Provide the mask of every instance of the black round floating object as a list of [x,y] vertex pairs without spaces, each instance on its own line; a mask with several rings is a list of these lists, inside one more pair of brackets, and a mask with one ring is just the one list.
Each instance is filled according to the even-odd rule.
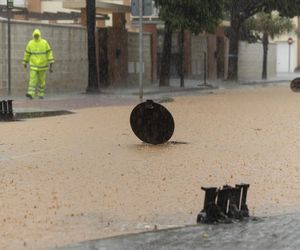
[[144,142],[156,145],[164,143],[168,141],[172,137],[174,130],[175,126],[174,124],[174,120],[170,112],[166,108],[159,104],[151,100],[147,100],[147,101],[139,104],[133,109],[131,113],[130,120],[131,127],[134,133],[138,138]]
[[290,86],[290,87],[292,90],[292,91],[296,92],[300,92],[300,78],[295,78],[295,79],[291,81]]

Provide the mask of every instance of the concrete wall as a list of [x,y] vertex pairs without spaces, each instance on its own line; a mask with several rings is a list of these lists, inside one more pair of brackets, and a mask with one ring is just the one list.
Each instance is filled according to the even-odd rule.
[[[43,36],[51,45],[55,58],[54,73],[48,73],[47,76],[46,93],[59,93],[69,91],[73,91],[84,90],[87,85],[88,63],[87,65],[87,46],[86,29],[79,27],[70,27],[17,22],[13,22],[11,26],[12,51],[12,81],[11,83],[13,95],[24,95],[27,88],[28,78],[28,70],[25,70],[22,65],[23,54],[27,43],[32,38],[32,32],[34,28],[40,28]],[[0,20],[0,94],[7,94],[7,23]]]
[[290,45],[285,41],[283,42],[276,42],[277,46],[277,73],[287,73],[294,72],[295,68],[297,68],[297,45],[294,41],[294,43]]
[[[128,34],[128,80],[129,84],[133,84],[138,83],[139,71],[139,33],[135,33],[131,32],[129,33]],[[151,82],[152,76],[151,78],[152,72],[151,50],[151,34],[147,33],[144,33],[143,41],[144,43],[144,76],[143,78],[146,84]]]
[[297,66],[296,71],[299,72],[300,70],[300,17],[298,17],[297,28],[297,35],[298,33],[297,40]]
[[217,47],[217,36],[215,35],[209,34],[207,37],[207,65],[208,79],[212,80],[216,80],[217,78],[217,62],[216,53],[218,48]]
[[[262,75],[263,53],[263,47],[261,43],[250,44],[246,42],[240,42],[239,50],[238,71],[238,76],[240,81],[247,80],[260,80]],[[268,67],[267,72],[268,78],[276,77],[276,67],[277,63],[276,56],[276,44],[269,44],[268,59]]]
[[277,75],[277,45],[272,43],[273,44],[269,44],[268,60],[267,77],[269,78],[278,76]]
[[151,34],[151,49],[152,63],[151,68],[152,66],[152,82],[157,80],[157,69],[158,57],[158,39],[157,28],[155,24],[144,24],[144,32]]
[[[283,34],[278,37],[275,37],[273,41],[272,42],[279,44],[280,47],[278,52],[281,54],[277,54],[277,58],[278,64],[287,64],[288,64],[288,60],[287,55],[283,55],[280,53],[283,53],[288,54],[288,50],[287,48],[288,43],[288,39],[291,38],[293,39],[293,43],[291,47],[292,51],[292,53],[290,59],[290,72],[294,72],[294,69],[300,66],[300,38],[299,40],[300,34],[300,21],[299,17],[294,17],[292,20],[295,26],[295,27],[291,32]],[[278,72],[285,73],[289,72],[287,68],[283,71],[282,72],[282,68],[278,65]],[[286,51],[282,51],[284,44],[286,45]]]
[[207,49],[208,47],[207,42],[207,38],[208,37],[199,35],[199,36],[192,35],[191,42],[191,63],[192,67],[191,78],[202,79],[204,79],[204,54],[205,52],[207,56]]

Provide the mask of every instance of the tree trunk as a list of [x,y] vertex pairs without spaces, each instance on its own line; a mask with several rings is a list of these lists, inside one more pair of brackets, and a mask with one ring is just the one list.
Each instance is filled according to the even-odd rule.
[[267,79],[267,65],[268,49],[269,40],[268,37],[268,33],[266,32],[264,32],[263,35],[263,64],[262,79]]
[[88,86],[86,90],[87,93],[97,93],[99,92],[99,88],[97,70],[96,50],[95,37],[95,21],[96,7],[95,0],[86,0],[86,7],[87,25],[88,47]]
[[170,84],[170,69],[171,59],[172,39],[172,35],[173,31],[171,26],[167,21],[165,24],[165,30],[164,39],[162,56],[160,72],[160,77],[159,86],[169,86]]
[[228,80],[237,81],[238,79],[238,52],[240,36],[240,20],[237,16],[232,16],[231,21],[231,27],[229,49],[229,55],[228,74]]
[[184,29],[182,26],[181,29],[179,33],[179,48],[180,52],[179,61],[179,69],[180,83],[180,87],[184,87],[184,74],[185,70],[184,67],[185,63],[184,52],[184,46],[185,38]]

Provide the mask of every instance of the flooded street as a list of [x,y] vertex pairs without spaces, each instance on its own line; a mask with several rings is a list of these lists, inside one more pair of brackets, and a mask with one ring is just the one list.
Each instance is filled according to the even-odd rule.
[[300,212],[300,156],[298,150],[300,146],[300,94],[292,92],[287,86],[279,86],[244,88],[229,90],[220,90],[211,95],[176,97],[174,102],[162,104],[173,114],[175,122],[175,131],[170,143],[157,146],[143,144],[135,136],[130,128],[129,117],[134,106],[121,106],[101,107],[75,110],[76,114],[65,116],[34,119],[13,123],[2,123],[0,133],[0,188],[1,192],[0,217],[0,249],[40,249],[70,244],[75,242],[128,233],[195,224],[198,212],[202,209],[204,197],[201,187],[231,185],[242,183],[250,183],[247,202],[251,216],[266,216]]

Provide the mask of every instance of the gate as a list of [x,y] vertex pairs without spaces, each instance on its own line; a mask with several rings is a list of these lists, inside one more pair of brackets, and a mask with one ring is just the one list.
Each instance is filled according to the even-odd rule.
[[128,72],[128,34],[127,30],[119,28],[110,27],[108,28],[98,28],[98,42],[99,50],[98,55],[99,79],[101,87],[106,87],[112,85],[121,84],[119,85],[127,84]]

